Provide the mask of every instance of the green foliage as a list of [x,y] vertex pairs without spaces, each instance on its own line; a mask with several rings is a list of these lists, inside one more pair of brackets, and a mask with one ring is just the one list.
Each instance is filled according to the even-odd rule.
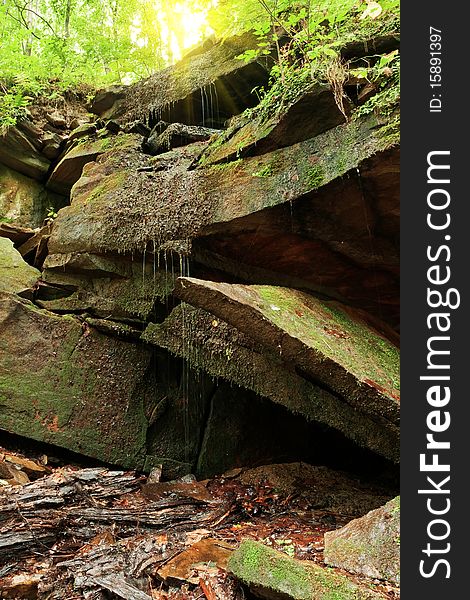
[[399,59],[397,51],[381,57],[369,56],[359,66],[343,63],[340,53],[342,46],[351,41],[366,41],[372,37],[399,29],[399,0],[381,0],[377,2],[350,0],[302,0],[288,2],[284,0],[249,0],[246,4],[237,0],[226,0],[221,6],[233,5],[236,15],[227,31],[232,33],[241,22],[245,26],[251,26],[259,38],[258,49],[245,52],[239,58],[243,60],[252,60],[257,56],[275,53],[276,62],[272,68],[270,87],[264,93],[261,103],[254,111],[257,115],[266,116],[283,109],[297,98],[314,82],[327,82],[331,85],[339,108],[346,115],[343,102],[344,96],[344,83],[350,75],[378,83],[380,89],[389,85],[388,79],[397,80],[399,73]]
[[54,220],[58,215],[57,211],[55,210],[53,206],[49,206],[51,207],[48,207],[47,216],[48,219]]
[[[87,84],[98,87],[117,82],[130,83],[178,60],[185,51],[215,33],[218,38],[251,30],[258,36],[257,48],[246,51],[240,58],[247,60],[274,53],[276,61],[271,73],[271,83],[267,90],[256,90],[264,108],[282,106],[289,103],[313,81],[327,81],[332,84],[340,109],[346,70],[340,59],[339,50],[348,41],[368,40],[371,36],[398,28],[398,0],[244,0],[3,0],[0,4],[0,127],[10,126],[23,114],[30,99],[43,94],[51,100],[59,100],[65,91],[78,85]],[[367,65],[350,65],[363,79],[379,81],[396,57],[389,55]]]
[[25,114],[27,105],[28,105],[30,98],[22,94],[22,92],[14,88],[10,89],[12,90],[7,91],[0,95],[0,134],[2,134],[6,128],[16,123],[17,119]]
[[184,50],[198,43],[211,32],[206,22],[206,15],[212,5],[212,0],[2,0],[0,7],[0,127],[4,128],[14,124],[23,113],[30,99],[42,94],[51,100],[59,100],[66,90],[84,84],[100,87],[114,83],[131,83],[179,59]]

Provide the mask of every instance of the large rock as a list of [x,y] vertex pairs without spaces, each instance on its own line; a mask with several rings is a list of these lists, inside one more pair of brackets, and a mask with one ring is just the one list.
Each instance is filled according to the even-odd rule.
[[18,251],[14,248],[13,243],[10,239],[0,237],[0,293],[4,292],[19,293],[23,292],[32,288],[40,277],[40,272],[26,263]]
[[153,125],[162,119],[169,122],[178,122],[190,125],[220,126],[228,118],[257,103],[257,97],[252,92],[254,87],[267,85],[272,60],[267,57],[263,59],[253,59],[247,62],[236,58],[248,49],[257,48],[258,39],[251,32],[243,35],[232,37],[189,54],[175,65],[129,87],[125,93],[125,98],[117,110],[113,110],[113,117],[120,113],[122,121],[149,120]]
[[103,335],[73,316],[61,316],[39,309],[28,301],[3,293],[0,296],[0,405],[0,428],[36,440],[55,444],[100,460],[135,468],[142,467],[144,463],[147,421],[145,414],[145,404],[153,399],[153,390],[146,374],[151,364],[152,352],[140,346]]
[[9,127],[6,132],[0,135],[0,162],[10,168],[28,177],[41,181],[45,181],[50,165],[50,161],[45,158],[31,142],[25,134],[16,127]]
[[38,297],[39,306],[58,312],[87,312],[95,317],[119,320],[126,319],[145,320],[159,316],[158,308],[168,297],[174,286],[174,278],[171,273],[158,268],[153,259],[145,262],[126,256],[103,256],[85,253],[49,255],[44,264],[43,280],[53,286],[68,290],[68,294],[63,292],[58,298]]
[[182,299],[206,310],[223,319],[261,344],[280,354],[285,362],[295,364],[298,371],[306,373],[311,379],[332,390],[347,402],[364,413],[397,425],[399,421],[399,349],[366,323],[363,315],[336,302],[324,301],[299,291],[269,286],[253,286],[220,283],[180,277],[175,293]]
[[372,511],[360,518],[352,521],[345,526],[337,530],[325,533],[325,540],[324,559],[327,564],[347,570],[353,573],[362,574],[370,577],[387,580],[399,586],[400,580],[400,500],[398,496],[382,507]]
[[98,91],[90,105],[90,109],[94,114],[102,116],[105,118],[110,118],[114,113],[119,111],[119,107],[125,97],[126,87],[119,85],[115,85]]
[[220,131],[218,130],[205,127],[184,125],[180,123],[172,123],[166,127],[161,133],[158,130],[151,134],[145,144],[146,149],[153,154],[158,154],[166,152],[173,148],[184,146],[194,142],[209,140],[209,138]]
[[[284,362],[277,347],[272,349],[254,341],[250,334],[245,335],[210,313],[182,304],[175,308],[169,317],[160,324],[149,324],[142,337],[144,341],[166,349],[187,361],[194,368],[253,392],[286,408],[293,414],[301,415],[308,421],[324,424],[340,432],[360,446],[370,449],[395,462],[399,462],[399,431],[396,425],[388,421],[363,413],[332,392],[322,388],[295,372],[289,362]],[[215,419],[221,410],[218,405],[214,410]],[[215,455],[210,461],[222,464]]]
[[5,166],[0,164],[0,218],[21,226],[37,227],[41,226],[50,208],[57,210],[65,204],[63,198],[46,190],[44,185]]
[[231,573],[247,585],[252,593],[261,598],[268,600],[372,600],[382,598],[382,595],[354,582],[343,575],[332,572],[319,566],[312,562],[295,560],[258,542],[250,540],[245,540],[229,559],[228,568]]
[[201,164],[216,164],[223,161],[233,160],[243,156],[252,155],[259,155],[312,138],[340,124],[345,122],[345,116],[336,103],[333,91],[329,85],[317,83],[289,103],[272,114],[266,114],[262,111],[254,118],[250,115],[243,115],[234,119],[229,129],[213,142],[201,158]]
[[97,139],[91,138],[82,138],[69,150],[66,153],[54,169],[47,183],[47,187],[53,191],[65,195],[69,194],[73,186],[81,178],[83,167],[90,162],[95,161],[98,156],[116,147],[125,146],[136,142],[137,136],[129,135],[125,137],[121,136]]
[[107,152],[85,170],[85,176],[74,188],[71,206],[61,211],[50,240],[51,253],[88,252],[139,252],[157,250],[181,240],[192,240],[192,256],[199,262],[243,279],[310,289],[358,305],[395,325],[398,314],[398,154],[390,146],[389,133],[370,115],[364,119],[334,128],[312,139],[261,156],[195,170],[175,157],[184,156],[190,146],[160,156],[156,163],[136,150],[110,156]]

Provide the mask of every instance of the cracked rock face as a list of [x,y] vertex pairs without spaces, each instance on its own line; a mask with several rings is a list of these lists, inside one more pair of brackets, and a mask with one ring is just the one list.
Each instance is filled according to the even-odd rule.
[[40,272],[26,263],[21,256],[19,252],[15,249],[12,241],[6,238],[0,237],[0,292],[21,293],[31,289],[36,283],[40,276]]
[[[389,465],[399,461],[399,395],[398,378],[399,256],[398,147],[391,123],[376,114],[356,111],[352,101],[339,108],[328,84],[315,84],[274,114],[239,115],[222,133],[213,130],[256,102],[249,92],[267,79],[268,65],[255,60],[247,65],[235,58],[254,41],[248,36],[208,46],[187,56],[181,63],[131,87],[106,90],[97,96],[93,109],[108,121],[61,123],[60,133],[48,137],[30,125],[12,131],[0,172],[27,183],[44,199],[66,196],[71,202],[39,232],[4,223],[0,229],[41,273],[24,263],[8,238],[0,248],[11,262],[1,298],[0,369],[0,429],[52,443],[113,464],[146,469],[163,464],[164,477],[176,477],[190,472],[209,477],[235,466],[296,460],[348,465],[377,460]],[[42,225],[44,205],[34,224],[22,190],[1,189],[7,214],[21,216],[21,225]],[[11,164],[12,147],[18,148],[18,159]]]

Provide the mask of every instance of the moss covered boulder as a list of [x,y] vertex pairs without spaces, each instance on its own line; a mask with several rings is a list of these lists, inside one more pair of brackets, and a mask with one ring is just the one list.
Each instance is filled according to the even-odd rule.
[[40,277],[39,271],[26,263],[20,254],[14,247],[13,242],[9,239],[0,237],[0,292],[20,293],[32,288]]
[[276,111],[269,114],[261,111],[254,116],[246,113],[234,119],[227,131],[215,138],[201,158],[200,164],[215,164],[249,155],[260,155],[276,149],[285,147],[316,136],[344,122],[346,118],[339,108],[335,100],[333,91],[329,85],[316,83],[310,85],[307,91]]
[[163,309],[163,303],[173,290],[174,278],[171,273],[158,268],[152,259],[146,262],[129,256],[104,256],[86,253],[73,253],[67,254],[49,255],[45,261],[42,279],[50,285],[61,289],[57,298],[43,297],[40,290],[37,301],[41,307],[60,312],[87,312],[98,318],[146,320],[150,318],[157,319]]
[[38,308],[31,303],[9,294],[0,293],[0,427],[0,428],[32,439],[54,444],[108,462],[139,469],[144,462],[147,421],[144,406],[147,399],[153,397],[153,388],[146,374],[151,364],[151,352],[143,347],[104,335],[72,316],[60,316]]
[[69,149],[55,167],[50,176],[47,183],[47,187],[53,191],[65,195],[69,194],[73,186],[81,177],[83,168],[86,164],[95,160],[98,156],[115,147],[123,147],[133,142],[140,142],[140,136],[124,135],[102,138],[86,137],[79,140]]
[[50,162],[46,157],[42,155],[38,149],[38,145],[34,139],[30,139],[17,127],[9,127],[6,131],[1,133],[0,138],[0,163],[26,176],[39,181],[45,181],[50,166]]
[[344,576],[320,567],[313,563],[293,559],[258,542],[245,540],[229,559],[228,568],[232,574],[246,584],[255,595],[268,600],[285,600],[286,598],[294,600],[373,600],[383,597],[364,586],[358,585]]
[[398,585],[400,581],[400,500],[398,496],[382,507],[372,511],[360,518],[352,521],[342,528],[325,534],[325,541],[324,560],[328,564],[345,569],[353,573],[366,575],[370,577],[387,580]]
[[175,65],[156,73],[147,79],[138,82],[124,91],[124,99],[114,105],[114,116],[120,115],[121,121],[128,122],[136,119],[149,120],[155,123],[161,119],[170,122],[179,122],[191,125],[203,125],[210,126],[221,124],[228,118],[257,103],[257,97],[252,92],[254,87],[266,85],[268,81],[270,68],[274,62],[268,57],[255,57],[247,61],[236,58],[247,50],[257,48],[258,39],[252,32],[215,42],[208,40],[201,46],[189,53]]
[[397,220],[398,161],[385,125],[381,125],[372,114],[362,119],[338,126],[311,139],[263,155],[201,168],[194,168],[204,143],[195,144],[163,154],[156,160],[141,153],[138,146],[122,148],[114,146],[84,168],[83,175],[74,187],[70,206],[59,212],[49,243],[50,253],[57,254],[76,252],[149,254],[184,240],[191,255],[200,263],[248,281],[254,280],[304,288],[350,302],[395,323],[398,310],[398,269]]

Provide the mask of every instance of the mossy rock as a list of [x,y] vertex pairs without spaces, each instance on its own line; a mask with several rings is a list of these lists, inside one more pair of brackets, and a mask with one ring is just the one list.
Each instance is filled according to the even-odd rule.
[[251,286],[221,283],[188,278],[180,278],[175,291],[178,296],[185,301],[205,309],[228,322],[273,352],[280,351],[283,360],[294,364],[328,389],[332,390],[347,402],[365,413],[397,425],[399,421],[399,349],[365,321],[364,315],[337,302],[321,300],[303,292],[274,286]]
[[325,549],[324,553],[325,563],[345,569],[351,572],[366,575],[370,577],[387,580],[397,585],[400,581],[400,497],[396,497],[381,508],[372,511],[360,518],[352,521],[342,528],[325,534]]
[[270,115],[260,114],[253,118],[245,113],[237,118],[233,119],[234,123],[227,131],[216,137],[203,154],[200,160],[201,165],[215,164],[249,155],[261,155],[273,150],[289,146],[316,136],[344,122],[345,118],[339,109],[330,86],[316,83],[287,106]]
[[15,249],[12,240],[5,238],[0,238],[0,292],[20,293],[32,288],[40,277],[40,272],[36,269],[25,262],[19,252]]
[[305,416],[306,420],[322,423],[339,431],[360,446],[368,448],[395,462],[399,461],[399,434],[397,426],[381,423],[356,409],[334,394],[313,384],[294,372],[290,364],[284,364],[276,347],[273,351],[258,343],[254,339],[207,311],[183,303],[174,308],[170,316],[161,323],[150,323],[142,335],[144,342],[163,348],[188,361],[191,367],[246,389],[285,407],[294,414]]
[[124,149],[136,146],[136,141],[140,142],[140,136],[121,134],[116,136],[102,138],[86,137],[79,140],[70,148],[55,167],[47,183],[47,188],[62,195],[68,195],[76,182],[80,179],[84,166],[88,163],[96,160],[97,157],[104,153],[117,149]]
[[154,391],[146,374],[151,364],[152,352],[136,344],[106,336],[72,316],[60,316],[38,308],[30,302],[9,294],[0,294],[0,429],[39,441],[54,444],[99,460],[132,468],[141,468],[144,462],[147,422],[144,405],[153,395]]
[[44,185],[1,164],[0,165],[0,221],[10,222],[23,227],[40,227],[47,216],[48,211],[51,207],[57,212],[64,204],[64,198],[46,190]]
[[293,559],[258,542],[245,540],[229,559],[228,568],[230,572],[248,586],[256,595],[269,600],[287,599],[298,600],[372,600],[382,598],[382,596],[363,586],[358,585],[346,577],[312,563]]
[[50,284],[69,289],[69,295],[51,300],[38,299],[39,305],[50,310],[65,312],[89,312],[97,317],[120,319],[128,318],[145,320],[155,315],[156,307],[165,301],[173,290],[174,278],[171,273],[158,269],[153,256],[146,257],[100,256],[86,253],[48,255],[44,265],[43,280]]
[[0,133],[0,162],[15,171],[38,181],[44,181],[47,175],[50,165],[50,161],[43,156],[23,132],[17,127],[9,127],[5,132]]
[[[226,223],[271,207],[290,203],[322,187],[361,165],[364,160],[394,145],[381,134],[383,128],[372,114],[363,119],[336,127],[312,139],[256,157],[200,169],[188,169],[183,166],[155,172],[150,174],[139,167],[149,168],[149,158],[130,146],[122,153],[116,148],[100,158],[98,164],[87,167],[83,177],[73,190],[71,206],[62,210],[56,220],[49,245],[51,253],[84,252],[131,252],[153,247],[159,248],[172,241],[192,239],[222,229]],[[107,179],[118,177],[104,185],[103,173]],[[125,176],[122,181],[117,174],[125,172]],[[182,148],[178,154],[184,155],[186,149]]]
[[256,57],[248,61],[240,60],[239,56],[249,49],[256,48],[259,40],[251,31],[241,35],[230,37],[215,43],[210,40],[186,55],[181,61],[129,87],[124,93],[125,99],[115,106],[114,116],[118,116],[122,121],[147,120],[150,114],[155,118],[155,122],[161,119],[170,122],[179,122],[191,125],[212,125],[204,121],[212,116],[216,108],[218,115],[213,115],[221,121],[240,113],[246,108],[257,104],[257,96],[252,93],[253,87],[267,84],[273,60],[269,57]]

